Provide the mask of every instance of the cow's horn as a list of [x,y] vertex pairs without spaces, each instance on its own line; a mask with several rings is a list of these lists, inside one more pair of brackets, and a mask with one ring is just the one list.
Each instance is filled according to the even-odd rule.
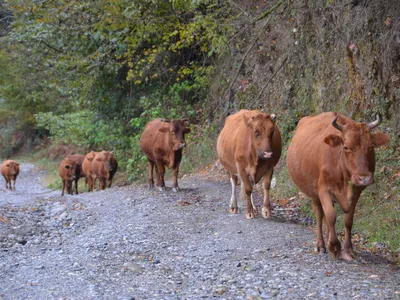
[[276,115],[275,114],[271,114],[270,116],[271,120],[275,120],[276,119]]
[[339,116],[338,114],[333,120],[332,122],[332,126],[339,130],[339,131],[343,131],[343,125],[337,123],[337,120]]
[[367,126],[371,129],[375,128],[376,127],[381,123],[382,119],[379,113],[377,115],[377,119],[374,121],[367,124]]
[[160,121],[169,123],[170,121],[170,119],[160,118]]

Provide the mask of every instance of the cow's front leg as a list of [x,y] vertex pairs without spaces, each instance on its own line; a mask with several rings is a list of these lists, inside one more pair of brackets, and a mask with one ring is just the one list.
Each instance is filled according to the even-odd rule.
[[[316,247],[315,251],[325,253],[326,251],[325,242],[324,242],[322,226],[323,222],[323,212],[320,200],[319,198],[312,198],[313,202],[312,203],[315,216],[317,224],[317,234]],[[327,235],[329,235],[329,231],[327,229]]]
[[234,214],[238,213],[238,207],[236,195],[236,187],[238,184],[238,178],[236,175],[232,174],[231,173],[230,180],[232,188],[232,193],[230,201],[230,209],[229,207],[230,213]]
[[328,246],[329,252],[333,259],[340,257],[341,251],[341,244],[337,237],[336,232],[335,226],[336,220],[336,214],[331,197],[328,191],[320,191],[319,196],[326,222],[326,225],[328,229],[328,233],[329,233],[327,238],[328,242]]
[[255,207],[252,196],[253,186],[245,170],[241,169],[239,173],[241,180],[242,183],[241,188],[241,193],[242,197],[246,199],[246,217],[247,219],[251,219],[257,216],[258,214],[257,208]]
[[164,178],[165,174],[165,168],[164,164],[162,160],[157,160],[156,163],[157,168],[158,172],[158,177],[159,189],[160,191],[164,191],[166,190]]
[[264,174],[263,185],[264,195],[262,211],[262,216],[265,218],[270,218],[271,216],[271,206],[269,196],[269,192],[272,178],[273,174],[273,166],[269,171],[268,169],[265,175]]
[[178,185],[178,177],[179,169],[179,165],[172,170],[173,172],[173,190],[174,192],[178,192],[180,189]]
[[62,192],[61,196],[64,196],[65,184],[65,180],[62,180]]

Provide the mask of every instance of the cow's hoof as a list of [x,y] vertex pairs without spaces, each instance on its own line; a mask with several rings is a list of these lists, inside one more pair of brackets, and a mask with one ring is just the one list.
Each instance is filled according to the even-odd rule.
[[231,214],[237,214],[238,212],[238,208],[236,207],[230,207],[229,210]]
[[254,213],[246,213],[246,219],[253,219],[255,217]]
[[166,191],[166,188],[164,187],[159,187],[159,191],[161,192]]
[[262,207],[262,214],[263,218],[266,218],[267,219],[271,217],[271,210],[266,208],[267,207]]
[[173,192],[177,192],[181,190],[180,189],[179,187],[173,187],[172,191],[173,189]]
[[316,246],[314,250],[315,252],[320,253],[326,253],[326,247],[324,246],[318,247],[320,246]]
[[149,190],[150,190],[154,188],[154,184],[149,184]]
[[354,259],[354,257],[348,252],[342,251],[339,256],[339,258],[345,261],[353,261]]

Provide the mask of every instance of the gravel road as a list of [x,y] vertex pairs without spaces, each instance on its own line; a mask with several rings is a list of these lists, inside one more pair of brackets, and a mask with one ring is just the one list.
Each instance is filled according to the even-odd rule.
[[282,219],[273,207],[273,219],[265,220],[260,217],[246,221],[244,203],[238,215],[229,214],[230,183],[201,174],[180,179],[181,192],[173,193],[170,187],[166,192],[149,191],[146,186],[131,186],[115,187],[107,190],[60,197],[61,192],[47,190],[41,184],[42,174],[31,165],[24,164],[17,182],[15,193],[0,189],[0,299],[208,299],[212,298],[231,299],[400,299],[400,270],[378,256],[356,249],[359,259],[352,263],[332,260],[328,254],[317,254],[313,252],[315,235],[313,229],[300,224]]

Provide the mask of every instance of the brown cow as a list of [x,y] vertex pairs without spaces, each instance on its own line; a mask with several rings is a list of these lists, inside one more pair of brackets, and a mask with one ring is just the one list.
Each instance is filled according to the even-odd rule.
[[61,196],[65,195],[64,194],[64,193],[65,188],[68,194],[72,194],[72,182],[75,178],[76,174],[76,162],[72,160],[66,159],[64,159],[60,164],[58,169],[60,177],[61,177],[62,181],[62,192]]
[[[15,190],[15,187],[16,179],[19,173],[19,163],[13,160],[7,160],[3,162],[1,169],[1,173],[4,178],[5,178],[6,182],[6,189]],[[14,184],[12,185],[12,180]]]
[[92,162],[91,168],[93,173],[99,181],[99,188],[103,190],[106,188],[106,182],[109,189],[111,186],[113,177],[116,172],[118,167],[118,163],[114,156],[113,152],[102,151],[97,153]]
[[94,158],[97,154],[99,152],[92,151],[87,154],[86,155],[83,161],[82,165],[82,169],[86,177],[87,182],[88,186],[88,192],[89,192],[93,191],[95,183],[96,177],[92,170],[92,162]]
[[80,178],[85,177],[86,179],[86,176],[84,172],[83,171],[82,165],[85,158],[85,155],[77,154],[73,154],[75,155],[70,155],[66,158],[69,160],[75,161],[76,162],[75,175],[74,181],[75,183],[75,191],[77,195],[78,193],[78,182]]
[[241,198],[246,198],[246,218],[250,219],[255,217],[258,213],[256,206],[254,205],[252,193],[254,185],[258,183],[263,176],[264,178],[263,182],[264,196],[262,214],[263,218],[269,218],[271,214],[271,209],[269,197],[269,191],[274,168],[281,156],[281,137],[279,129],[275,122],[275,115],[271,114],[267,114],[257,110],[242,110],[228,117],[217,141],[217,149],[219,160],[229,173],[232,186],[232,194],[230,204],[230,213],[237,213],[238,209],[237,200],[235,195],[235,191],[239,176],[242,183],[241,194]]
[[[326,252],[325,244],[322,232],[322,219],[325,218],[326,226],[326,234],[329,252],[334,259],[339,258],[346,260],[351,260],[355,258],[351,241],[351,232],[355,208],[361,193],[366,187],[374,182],[373,176],[375,168],[375,155],[374,148],[387,144],[389,140],[388,134],[380,133],[371,133],[372,129],[378,126],[381,121],[380,117],[375,121],[368,124],[356,122],[349,118],[330,112],[302,118],[297,126],[296,131],[287,153],[287,165],[290,177],[302,192],[313,199],[313,207],[317,223],[317,230],[316,251]],[[345,237],[343,251],[335,230],[336,214],[333,203],[338,203],[344,213]]]
[[173,187],[173,191],[175,192],[179,191],[178,181],[177,181],[180,163],[182,156],[182,150],[185,146],[185,134],[189,133],[190,129],[185,126],[187,119],[179,120],[156,119],[149,122],[146,126],[140,138],[140,145],[141,149],[148,159],[149,173],[148,181],[150,188],[154,187],[153,174],[154,165],[156,172],[156,186],[158,186],[160,191],[165,191],[165,185],[164,176],[165,172],[165,165],[172,170],[174,178]]

